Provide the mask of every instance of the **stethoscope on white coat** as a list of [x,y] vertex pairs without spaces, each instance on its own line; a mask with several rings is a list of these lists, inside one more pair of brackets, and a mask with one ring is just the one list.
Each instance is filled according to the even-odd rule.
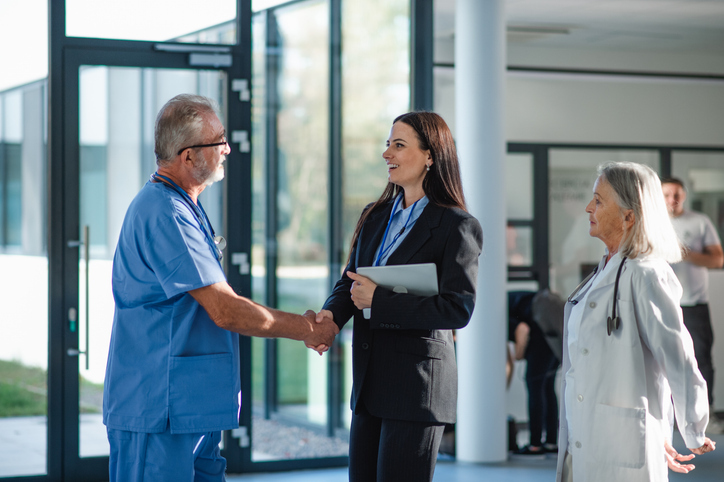
[[[607,332],[610,337],[612,332],[618,329],[621,323],[620,317],[616,315],[617,300],[617,296],[619,281],[623,266],[628,257],[623,257],[618,269],[615,280],[613,298],[613,302],[612,315],[607,318]],[[597,272],[598,266],[575,288],[572,294],[568,298],[568,302],[574,305],[579,302],[575,298],[578,293]]]
[[220,262],[223,256],[222,250],[226,247],[226,239],[222,236],[216,236],[213,228],[207,215],[199,200],[197,205],[184,190],[168,177],[161,175],[156,172],[151,175],[151,182],[157,183],[161,182],[181,195],[186,204],[190,207],[202,227],[208,243],[216,254],[216,258]]

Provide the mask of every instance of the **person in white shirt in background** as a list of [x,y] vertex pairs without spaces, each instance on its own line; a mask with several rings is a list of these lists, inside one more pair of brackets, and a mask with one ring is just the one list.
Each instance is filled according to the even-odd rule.
[[710,219],[706,215],[683,208],[687,193],[683,182],[677,178],[667,178],[662,180],[662,188],[673,226],[681,241],[687,249],[681,262],[671,265],[683,288],[681,303],[685,325],[691,334],[694,344],[695,354],[699,368],[707,384],[710,409],[709,424],[706,431],[710,434],[724,434],[724,422],[715,416],[713,403],[714,383],[714,371],[712,353],[714,339],[708,302],[708,269],[721,268],[724,263],[724,254],[719,236]]

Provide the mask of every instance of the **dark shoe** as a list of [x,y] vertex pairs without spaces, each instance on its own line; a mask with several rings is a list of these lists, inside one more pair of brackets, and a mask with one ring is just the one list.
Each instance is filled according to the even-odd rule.
[[543,447],[537,446],[527,445],[515,452],[515,453],[519,455],[545,455],[546,452]]
[[555,444],[545,443],[543,446],[544,451],[547,453],[558,453],[558,446]]

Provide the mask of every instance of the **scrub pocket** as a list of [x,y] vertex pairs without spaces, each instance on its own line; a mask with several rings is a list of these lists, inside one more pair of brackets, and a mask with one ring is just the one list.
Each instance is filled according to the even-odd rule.
[[646,443],[645,439],[646,413],[645,408],[625,408],[601,404],[597,404],[594,409],[594,417],[591,424],[591,437],[598,449],[591,456],[602,463],[623,467],[639,469],[644,466]]
[[227,425],[238,423],[236,418],[238,413],[237,394],[233,392],[236,384],[232,377],[232,354],[227,353],[210,355],[183,357],[171,357],[169,381],[169,408],[171,433],[195,433],[227,429]]

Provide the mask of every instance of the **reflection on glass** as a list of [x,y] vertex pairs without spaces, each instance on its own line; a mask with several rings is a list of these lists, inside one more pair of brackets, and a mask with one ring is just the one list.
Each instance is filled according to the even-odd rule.
[[687,188],[687,197],[685,203],[685,209],[701,212],[707,215],[712,221],[719,234],[720,238],[724,239],[724,152],[697,152],[675,151],[672,154],[672,175],[682,180]]
[[170,41],[193,43],[236,44],[235,20],[237,15],[236,8],[236,0],[207,0],[200,4],[196,2],[170,2],[163,0],[125,0],[121,2],[114,0],[66,0],[66,35],[70,37],[81,37],[125,40]]
[[[327,1],[313,1],[278,10],[274,13],[282,50],[278,75],[279,109],[277,113],[278,185],[277,249],[278,253],[277,279],[278,305],[280,309],[297,313],[321,307],[327,295],[328,209],[328,145],[329,9]],[[277,376],[278,416],[295,422],[324,428],[327,421],[326,389],[327,361],[296,341],[278,340]],[[288,448],[289,458],[303,458],[323,455],[316,448],[298,442],[293,450]]]
[[506,203],[506,215],[507,219],[525,220],[533,220],[533,158],[531,153],[509,153],[506,157],[505,169],[506,177],[505,181]]
[[533,261],[532,253],[533,249],[533,228],[525,226],[512,226],[508,225],[506,229],[507,264],[510,266],[531,266]]
[[45,474],[47,449],[48,287],[46,184],[46,140],[43,126],[47,123],[46,82],[38,82],[13,90],[0,93],[0,274],[0,291],[4,301],[0,306],[0,435],[0,477]]
[[[195,93],[211,97],[221,104],[225,90],[225,74],[214,71],[126,68],[98,66],[82,66],[79,71],[80,93],[79,141],[80,145],[80,224],[89,230],[89,265],[84,262],[86,245],[83,233],[78,234],[84,242],[79,258],[79,318],[78,329],[81,351],[85,350],[86,316],[89,320],[89,369],[83,354],[79,359],[80,391],[80,457],[109,455],[109,449],[106,432],[101,420],[103,383],[114,311],[111,283],[112,260],[125,213],[130,202],[156,168],[154,150],[154,126],[156,113],[167,100],[180,93]],[[217,233],[223,235],[222,214],[222,183],[216,183],[205,190],[199,197]],[[88,298],[90,302],[86,311],[86,269],[88,274]]]
[[387,170],[382,155],[394,118],[410,110],[409,70],[410,2],[406,0],[357,0],[343,2],[343,107],[343,187],[344,239],[349,243],[357,221],[364,207],[379,198],[387,183]]
[[265,228],[267,211],[266,200],[266,179],[267,175],[265,157],[266,132],[265,115],[266,76],[265,65],[266,59],[265,48],[266,28],[265,30],[266,14],[262,14],[253,16],[252,24],[252,119],[252,179],[252,299],[263,304],[266,300],[266,233]]
[[[347,0],[342,3],[342,46],[343,50],[342,101],[343,122],[342,126],[343,220],[343,253],[340,262],[345,265],[354,228],[364,207],[378,198],[387,184],[387,170],[382,155],[393,121],[397,116],[410,110],[410,2],[406,0]],[[349,408],[352,380],[352,321],[349,321],[338,337],[342,348],[343,391],[340,402],[343,421],[347,429],[351,423],[351,413]],[[338,277],[342,273],[335,273],[333,277]]]
[[658,151],[632,150],[577,149],[551,149],[549,153],[549,231],[550,235],[549,252],[551,290],[568,296],[581,280],[582,266],[599,262],[604,253],[604,245],[599,239],[590,237],[588,216],[584,209],[592,197],[592,191],[598,166],[610,161],[620,161],[635,162],[647,165],[658,172],[659,166]]
[[[256,146],[253,168],[253,234],[254,244],[253,257],[254,295],[265,299],[265,256],[276,256],[276,298],[279,309],[299,313],[321,307],[328,293],[328,206],[329,18],[329,7],[327,1],[307,1],[256,15],[253,25],[254,53],[253,61],[254,75],[253,134]],[[348,453],[343,440],[327,437],[327,358],[320,357],[297,341],[280,339],[273,343],[254,345],[254,389],[258,391],[270,389],[272,393],[253,393],[252,461],[338,456]],[[269,252],[265,238],[267,206],[265,202],[269,162],[276,162],[276,227],[275,252]],[[270,112],[263,100],[270,93],[278,97]],[[265,159],[265,142],[273,142],[273,160]],[[266,47],[266,37],[272,37],[273,46]],[[271,35],[266,31],[268,19],[273,30]],[[267,132],[268,125],[273,125],[274,132]],[[269,123],[268,116],[273,116],[274,122]]]

